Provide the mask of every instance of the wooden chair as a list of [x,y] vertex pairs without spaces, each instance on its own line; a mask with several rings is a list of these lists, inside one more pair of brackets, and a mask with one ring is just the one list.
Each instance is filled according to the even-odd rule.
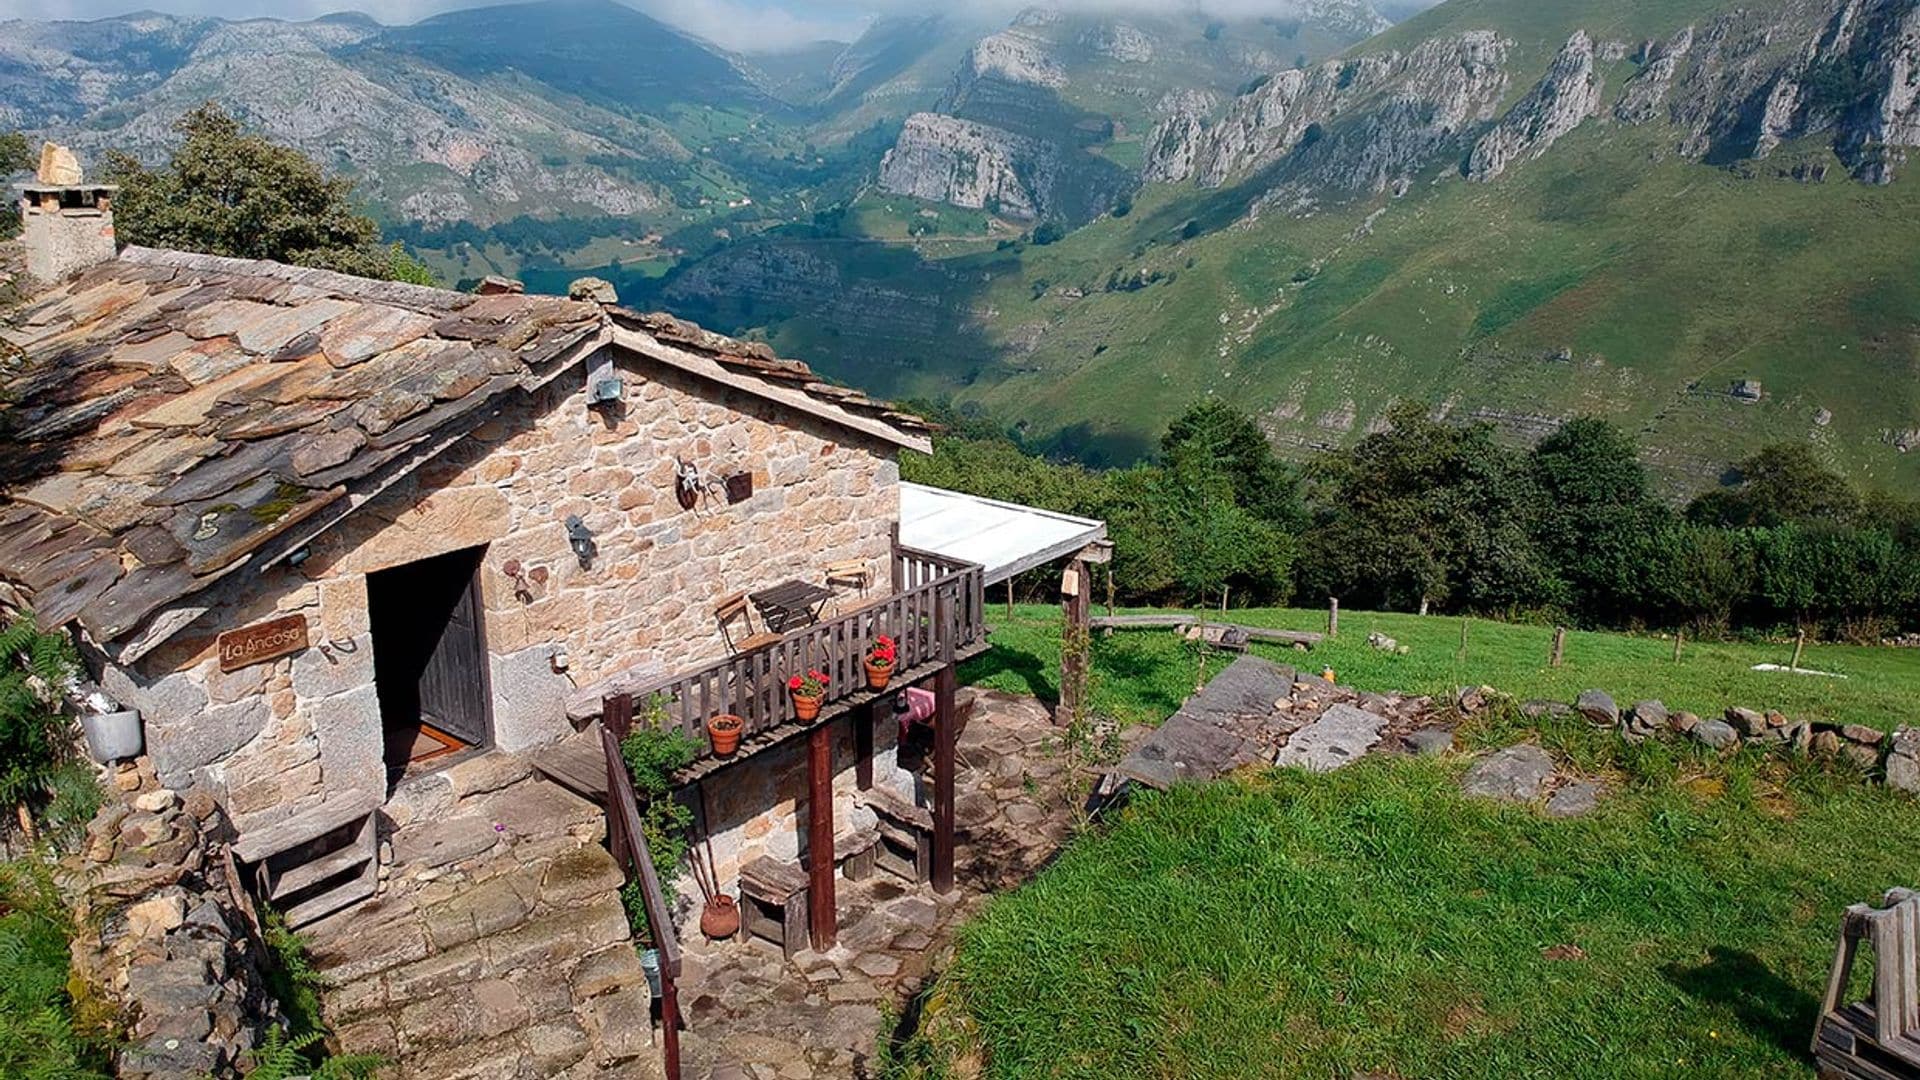
[[[1867,1080],[1913,1080],[1920,1077],[1920,894],[1908,889],[1889,890],[1880,910],[1863,904],[1849,906],[1843,919],[1839,944],[1813,1040],[1813,1051],[1821,1077]],[[1845,993],[1860,944],[1864,939],[1874,952],[1873,986],[1869,1002],[1841,1006],[1840,998]]]
[[[740,592],[721,601],[714,610],[715,617],[729,650],[736,654],[752,652],[775,644],[781,640],[781,635],[770,631],[754,632],[751,612],[747,592]],[[734,625],[738,623],[744,635],[738,642],[734,637]]]
[[[863,600],[872,584],[873,575],[869,566],[865,561],[856,559],[831,563],[826,567],[824,583],[831,588],[841,588],[856,589]],[[837,599],[834,604],[835,614],[839,613],[841,606]]]

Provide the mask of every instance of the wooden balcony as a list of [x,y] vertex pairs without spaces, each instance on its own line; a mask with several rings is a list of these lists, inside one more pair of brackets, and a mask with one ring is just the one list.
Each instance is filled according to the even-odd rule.
[[[649,680],[618,676],[580,691],[568,709],[577,720],[598,719],[602,697],[631,694],[640,713],[649,699],[661,701],[671,722],[707,747],[676,779],[687,784],[729,767],[775,745],[986,650],[983,568],[898,546],[892,555],[892,594],[787,633],[767,646],[720,659],[691,671]],[[538,755],[542,772],[597,800],[607,794],[597,735],[591,731]],[[819,717],[807,722],[796,719],[786,681],[813,668],[828,675],[826,695]],[[898,649],[894,676],[885,692],[867,690],[863,654],[881,634],[894,638]],[[743,719],[741,745],[733,756],[713,756],[706,725],[709,718],[729,712]]]

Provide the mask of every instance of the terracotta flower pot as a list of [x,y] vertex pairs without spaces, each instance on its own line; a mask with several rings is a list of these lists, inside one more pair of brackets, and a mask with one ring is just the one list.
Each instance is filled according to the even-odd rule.
[[824,700],[823,696],[807,696],[795,693],[792,697],[796,718],[802,721],[809,721],[817,718]]
[[718,756],[729,756],[737,751],[743,730],[743,722],[740,717],[728,713],[709,718],[707,726],[714,753]]
[[740,926],[741,914],[733,896],[721,894],[708,901],[704,906],[700,920],[700,931],[710,939],[719,940],[730,938],[736,934]]
[[877,664],[869,659],[865,664],[865,670],[869,688],[876,691],[885,689],[890,681],[893,669],[891,664]]

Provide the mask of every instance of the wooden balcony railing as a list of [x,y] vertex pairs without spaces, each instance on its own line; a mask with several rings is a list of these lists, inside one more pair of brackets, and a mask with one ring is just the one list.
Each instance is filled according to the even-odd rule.
[[707,744],[707,719],[727,712],[743,718],[743,749],[752,750],[755,737],[795,721],[787,683],[791,676],[816,669],[828,675],[822,718],[830,718],[847,706],[872,697],[863,671],[866,649],[878,636],[891,636],[897,644],[896,680],[917,679],[985,644],[983,568],[926,552],[896,547],[892,562],[893,595],[784,634],[775,644],[719,660],[697,670],[673,676],[639,691],[639,696],[659,698],[672,724]]
[[664,1063],[667,1080],[681,1080],[679,1031],[683,1021],[677,1003],[677,981],[682,970],[681,951],[667,901],[653,865],[640,822],[637,797],[614,730],[627,730],[632,725],[633,699],[623,695],[607,699],[600,739],[608,780],[606,805],[609,849],[629,880],[640,885],[647,928],[658,953]]

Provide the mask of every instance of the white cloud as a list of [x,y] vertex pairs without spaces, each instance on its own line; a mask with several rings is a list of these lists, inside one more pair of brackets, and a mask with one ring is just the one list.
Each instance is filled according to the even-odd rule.
[[[753,52],[779,51],[820,40],[852,40],[876,14],[927,14],[926,0],[625,0],[634,7],[731,49]],[[388,24],[403,24],[456,8],[480,6],[470,0],[86,0],[0,0],[0,18],[55,19],[90,19],[155,9],[173,13],[237,18],[266,17],[304,19],[339,11],[360,10]],[[1298,11],[1301,0],[1053,0],[1057,6],[1080,10],[1176,13],[1196,10],[1223,17],[1282,15]],[[1005,19],[1034,0],[957,0],[943,9],[950,14],[981,19]],[[1404,13],[1413,6],[1429,6],[1438,0],[1381,0],[1381,5]]]

